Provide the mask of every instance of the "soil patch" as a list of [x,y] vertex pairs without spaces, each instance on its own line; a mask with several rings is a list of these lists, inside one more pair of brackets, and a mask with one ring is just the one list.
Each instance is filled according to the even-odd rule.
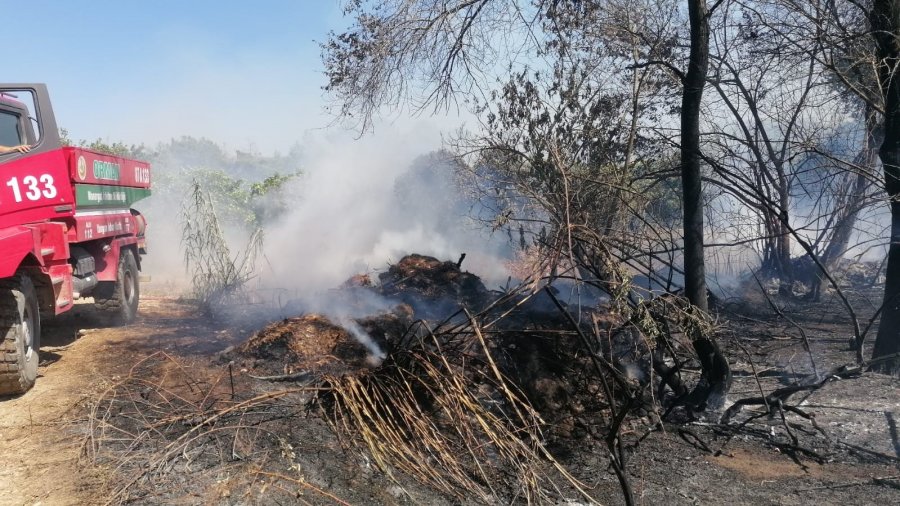
[[133,325],[117,328],[105,327],[90,303],[79,303],[71,312],[44,322],[39,377],[35,387],[23,395],[0,400],[0,453],[4,461],[0,469],[0,505],[57,505],[104,503],[103,494],[110,476],[108,470],[84,465],[81,452],[87,432],[86,410],[91,398],[130,368],[137,360],[154,351],[167,350],[189,356],[192,350],[220,349],[227,340],[216,326],[194,315],[193,307],[166,298],[144,298],[141,303],[138,319]]

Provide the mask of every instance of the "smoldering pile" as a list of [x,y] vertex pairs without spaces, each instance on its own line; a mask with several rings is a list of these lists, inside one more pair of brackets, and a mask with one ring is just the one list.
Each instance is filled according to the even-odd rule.
[[[611,379],[621,385],[604,391],[600,385],[608,379],[597,374],[595,358],[580,346],[579,331],[612,336],[614,320],[597,307],[564,307],[551,292],[527,290],[490,291],[476,275],[463,271],[458,263],[415,254],[404,257],[373,280],[371,275],[355,275],[336,290],[341,312],[301,314],[264,327],[232,353],[244,367],[268,380],[301,375],[318,379],[314,402],[342,439],[357,445],[392,478],[396,470],[460,500],[477,496],[487,503],[505,502],[524,493],[531,502],[553,502],[545,491],[566,489],[575,494],[584,493],[570,474],[552,459],[547,443],[589,436],[585,428],[611,422],[610,399],[629,388],[620,374]],[[380,312],[355,317],[372,306],[373,297],[382,301]],[[609,346],[602,352],[613,362],[617,350]],[[432,462],[426,469],[416,463]]]
[[285,319],[268,325],[256,333],[246,342],[236,349],[236,354],[249,360],[249,364],[241,364],[263,375],[295,374],[299,371],[314,372],[318,374],[337,374],[366,367],[378,366],[385,357],[384,349],[394,340],[405,332],[411,322],[408,307],[398,306],[395,311],[382,313],[364,318],[354,319],[332,318],[322,314],[309,314]]
[[432,257],[414,254],[405,257],[379,276],[380,284],[379,290],[382,296],[408,304],[414,309],[417,317],[428,320],[445,317],[464,307],[475,313],[485,307],[492,296],[478,276],[461,270],[459,263],[442,262]]
[[[330,295],[329,309],[323,312],[303,314],[269,324],[252,336],[232,353],[247,360],[246,366],[255,372],[267,375],[291,374],[302,369],[319,373],[349,373],[377,366],[408,336],[413,323],[418,320],[431,321],[457,313],[463,308],[476,312],[487,305],[492,295],[476,275],[463,271],[456,263],[416,254],[406,256],[379,275],[377,285],[367,273],[353,276]],[[362,317],[354,316],[371,309],[373,296],[380,302],[376,305],[387,308]]]
[[[256,376],[274,377],[305,372],[311,376],[364,374],[376,368],[408,367],[412,350],[441,351],[448,362],[468,369],[477,387],[489,357],[503,376],[542,415],[555,436],[573,436],[580,416],[597,402],[596,397],[584,393],[596,388],[583,382],[592,364],[577,338],[577,332],[542,290],[535,294],[526,290],[510,292],[489,291],[477,275],[462,270],[458,263],[410,253],[376,277],[366,274],[351,277],[330,295],[329,306],[340,306],[340,310],[302,314],[269,324],[229,355]],[[570,308],[584,324],[585,331],[614,335],[614,322],[601,307]],[[620,332],[606,344],[604,353],[612,362],[645,347],[640,335]],[[476,340],[475,329],[483,334],[484,350]],[[382,308],[364,316],[347,316],[365,314],[374,307]],[[636,368],[632,360],[622,368]],[[485,398],[493,396],[481,385]]]

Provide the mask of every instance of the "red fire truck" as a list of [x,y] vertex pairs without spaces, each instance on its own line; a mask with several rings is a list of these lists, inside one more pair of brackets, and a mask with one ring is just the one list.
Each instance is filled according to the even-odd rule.
[[139,298],[139,272],[145,247],[144,236],[147,221],[130,205],[150,194],[150,168],[147,163],[84,149],[62,145],[46,86],[42,84],[0,84],[0,395],[24,393],[34,385],[38,370],[41,320],[69,311],[79,297],[93,297],[96,305],[118,323],[129,323],[136,316]]

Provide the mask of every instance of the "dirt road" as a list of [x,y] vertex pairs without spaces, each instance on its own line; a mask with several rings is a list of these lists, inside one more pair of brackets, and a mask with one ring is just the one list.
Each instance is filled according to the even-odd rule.
[[212,327],[206,320],[191,313],[189,307],[170,299],[145,299],[141,303],[140,315],[133,325],[120,328],[102,328],[90,304],[79,305],[69,314],[45,323],[41,352],[40,376],[34,388],[23,396],[0,399],[0,505],[57,505],[102,503],[102,495],[106,478],[102,472],[79,464],[86,435],[85,408],[88,399],[143,356],[162,350],[176,355],[207,354],[228,345],[227,331]]

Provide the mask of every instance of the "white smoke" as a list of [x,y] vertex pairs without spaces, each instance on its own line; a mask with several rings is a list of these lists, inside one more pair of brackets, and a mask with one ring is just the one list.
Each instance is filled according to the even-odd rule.
[[[443,145],[438,127],[421,124],[405,128],[395,127],[358,139],[348,134],[323,133],[317,138],[307,137],[293,155],[301,174],[272,198],[272,207],[287,208],[280,218],[265,225],[263,251],[257,263],[257,275],[245,288],[250,292],[241,296],[240,308],[228,305],[215,312],[224,319],[251,328],[272,320],[307,313],[320,313],[342,326],[368,350],[374,363],[383,358],[383,352],[352,320],[392,309],[392,303],[367,290],[348,292],[333,290],[353,275],[365,273],[377,284],[378,273],[411,252],[454,261],[466,254],[463,266],[496,286],[506,281],[505,261],[510,248],[507,236],[492,236],[469,218],[465,197],[455,185],[452,160],[447,154],[433,155]],[[227,150],[207,141],[191,141],[160,150],[155,161],[159,185],[154,196],[140,206],[149,220],[149,254],[144,258],[143,271],[154,279],[146,292],[169,295],[186,293],[191,289],[180,243],[182,221],[179,212],[196,169],[203,168],[253,182],[273,171],[284,172],[280,158],[266,167],[242,167]],[[228,212],[220,215],[234,257],[245,244],[246,228],[225,219]]]
[[[308,147],[303,176],[291,184],[291,210],[280,222],[266,232],[265,257],[267,261],[261,280],[263,286],[300,289],[312,293],[337,286],[351,275],[380,269],[410,253],[431,255],[443,260],[455,260],[463,253],[467,254],[465,267],[488,279],[505,279],[503,259],[507,244],[504,238],[486,236],[484,231],[468,221],[464,210],[440,205],[444,200],[459,190],[446,184],[446,179],[414,179],[403,195],[398,196],[395,189],[399,177],[407,173],[417,158],[441,147],[437,131],[424,128],[410,128],[382,133],[354,141],[321,142]],[[434,167],[436,171],[450,171],[452,167]]]
[[336,322],[349,332],[360,344],[364,346],[369,353],[368,361],[371,365],[376,366],[380,365],[387,355],[362,327],[353,320],[349,318],[339,318]]

